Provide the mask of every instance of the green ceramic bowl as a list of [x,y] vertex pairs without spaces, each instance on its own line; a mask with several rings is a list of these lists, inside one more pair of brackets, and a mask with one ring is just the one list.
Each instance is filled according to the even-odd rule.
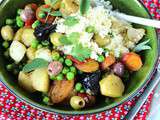
[[[152,75],[155,69],[155,66],[157,62],[158,56],[158,41],[157,34],[154,28],[141,26],[139,25],[135,25],[135,27],[142,27],[146,29],[146,37],[143,39],[150,39],[150,45],[152,49],[141,53],[141,55],[143,59],[143,63],[144,63],[143,67],[140,71],[133,73],[132,77],[131,78],[126,85],[125,92],[124,94],[121,98],[115,99],[109,104],[105,103],[105,99],[103,98],[98,99],[96,105],[92,107],[84,109],[80,111],[74,111],[74,110],[67,106],[47,106],[40,102],[40,99],[36,99],[38,98],[39,94],[29,94],[19,87],[16,81],[16,78],[8,73],[5,68],[6,62],[4,61],[6,61],[2,55],[3,55],[3,50],[4,49],[0,48],[0,78],[1,80],[8,89],[16,96],[32,106],[42,110],[44,110],[48,112],[54,112],[62,114],[78,115],[83,114],[89,114],[101,112],[112,108],[126,101],[135,96],[142,87],[148,82]],[[143,7],[142,3],[136,0],[110,0],[115,8],[120,10],[122,12],[129,14],[143,17],[147,18],[151,18],[150,14],[148,12],[144,6]],[[1,3],[0,8],[0,28],[4,23],[6,18],[11,17],[16,15],[16,9],[19,8],[23,7],[25,4],[33,2],[37,2],[40,0],[5,0]]]

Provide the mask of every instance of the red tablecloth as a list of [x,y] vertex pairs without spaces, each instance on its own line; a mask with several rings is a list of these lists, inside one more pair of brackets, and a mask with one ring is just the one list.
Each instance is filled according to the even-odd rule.
[[[59,119],[68,120],[123,120],[125,115],[127,114],[129,110],[134,104],[141,93],[139,93],[136,97],[121,105],[110,110],[100,113],[92,115],[78,116],[68,116],[60,115],[53,113],[52,114],[50,113],[45,112],[32,107],[24,102],[17,98],[12,94],[0,83],[0,120],[44,120],[61,120]],[[160,0],[142,0],[147,8],[148,8],[153,17],[160,19]],[[135,119],[136,120],[145,120],[147,115],[149,111],[150,105],[152,99],[153,93],[151,93],[147,100],[137,115]]]

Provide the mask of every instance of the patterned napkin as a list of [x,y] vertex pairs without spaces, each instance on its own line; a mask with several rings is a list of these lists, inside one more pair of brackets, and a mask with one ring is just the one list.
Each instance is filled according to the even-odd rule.
[[[136,101],[143,91],[140,92],[136,97],[131,100],[130,100],[119,106],[107,111],[105,111],[101,113],[91,115],[79,116],[69,116],[59,115],[55,113],[48,113],[37,109],[32,107],[24,102],[17,98],[6,89],[5,86],[0,83],[0,120],[44,120],[123,120],[125,116],[133,105],[134,105]],[[149,10],[152,16],[158,19],[160,19],[160,0],[142,0],[145,5]],[[150,108],[150,105],[152,100],[153,92],[152,92],[145,103],[140,110],[135,119],[136,120],[145,120]]]

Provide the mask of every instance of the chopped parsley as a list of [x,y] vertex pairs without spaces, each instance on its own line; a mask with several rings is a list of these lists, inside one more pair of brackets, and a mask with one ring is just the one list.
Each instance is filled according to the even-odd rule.
[[64,22],[65,25],[71,27],[79,23],[79,19],[75,18],[77,17],[70,16],[66,18]]
[[82,44],[77,44],[73,47],[71,55],[75,58],[80,61],[84,61],[86,59],[90,57],[91,51],[88,47],[83,47]]

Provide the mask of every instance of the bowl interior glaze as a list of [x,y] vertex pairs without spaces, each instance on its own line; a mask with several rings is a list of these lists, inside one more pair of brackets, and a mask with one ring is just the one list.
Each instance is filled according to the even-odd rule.
[[[146,27],[139,25],[135,25],[135,27],[141,27],[146,29],[146,35],[144,39],[141,41],[148,39],[150,39],[150,43],[149,43],[152,48],[153,49],[144,52],[140,52],[143,59],[143,63],[144,63],[143,67],[140,71],[133,73],[131,78],[130,78],[129,82],[126,83],[126,89],[124,94],[123,97],[115,99],[109,104],[105,103],[105,98],[97,99],[97,103],[95,106],[81,110],[82,111],[75,111],[69,107],[67,106],[47,106],[40,102],[41,100],[37,98],[40,94],[38,93],[34,94],[30,94],[26,92],[18,86],[17,82],[16,77],[15,77],[6,71],[5,66],[7,63],[3,56],[3,49],[4,48],[0,47],[0,78],[1,80],[10,91],[15,95],[31,105],[40,109],[50,112],[54,112],[62,114],[78,115],[83,114],[90,114],[100,112],[114,107],[122,103],[127,100],[136,95],[136,94],[147,82],[150,79],[155,67],[156,62],[158,57],[158,44],[157,35],[155,29],[150,27]],[[150,18],[150,16],[148,12],[144,6],[139,1],[135,0],[110,0],[112,3],[115,9],[119,9],[122,12],[132,15],[141,16],[141,17]],[[17,7],[18,8],[23,8],[25,4],[33,2],[36,3],[40,1],[38,0],[4,0],[0,6],[0,27],[5,24],[5,19],[8,18],[13,18],[16,14]],[[2,43],[2,38],[0,38],[0,42]]]

